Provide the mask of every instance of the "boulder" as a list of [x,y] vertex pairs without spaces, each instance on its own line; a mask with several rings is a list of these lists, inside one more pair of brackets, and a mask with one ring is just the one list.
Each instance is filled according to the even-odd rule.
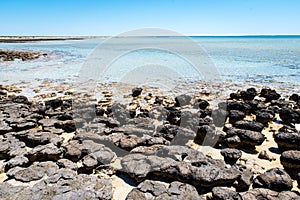
[[233,164],[235,164],[237,160],[241,158],[242,154],[242,152],[240,150],[231,148],[227,148],[220,151],[221,154],[224,158],[225,162],[232,165]]
[[292,180],[288,173],[282,169],[278,168],[272,168],[274,169],[267,170],[265,173],[258,176],[254,179],[253,183],[253,187],[256,188],[267,188],[278,192],[286,190],[291,190],[293,186]]
[[292,132],[281,132],[274,134],[274,139],[277,144],[279,149],[283,151],[288,150],[300,150],[300,133],[295,132],[291,133]]

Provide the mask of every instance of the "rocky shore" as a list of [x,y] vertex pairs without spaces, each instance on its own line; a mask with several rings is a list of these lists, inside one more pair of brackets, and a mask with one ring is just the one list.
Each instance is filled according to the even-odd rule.
[[23,95],[24,86],[1,85],[0,90],[0,199],[64,199],[222,199],[266,199],[271,200],[278,199],[293,200],[300,199],[299,187],[300,183],[300,95],[295,93],[281,93],[277,90],[266,88],[249,88],[238,90],[233,89],[216,103],[217,93],[202,88],[174,97],[155,88],[137,88],[123,89],[117,102],[116,95],[106,86],[100,87],[95,91],[81,95],[76,89],[77,86],[44,84],[34,89],[34,95]]
[[24,51],[6,50],[0,49],[0,62],[3,61],[10,61],[19,60],[26,61],[33,60],[37,59],[42,56],[44,57],[47,56],[47,53],[36,52],[28,51]]

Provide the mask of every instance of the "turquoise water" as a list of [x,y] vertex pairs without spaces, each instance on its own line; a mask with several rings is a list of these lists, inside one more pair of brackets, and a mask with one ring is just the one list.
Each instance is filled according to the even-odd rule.
[[[235,82],[244,83],[254,83],[270,85],[275,84],[300,84],[300,36],[249,36],[247,37],[190,37],[194,42],[203,48],[218,71],[221,79]],[[10,83],[24,81],[40,80],[75,81],[80,74],[82,67],[96,47],[108,40],[100,39],[90,39],[92,40],[74,41],[60,41],[21,43],[0,43],[0,49],[6,49],[29,50],[47,52],[50,56],[33,61],[23,62],[19,61],[9,62],[0,62],[0,83]],[[146,69],[147,66],[166,66],[187,77],[197,79],[199,76],[193,76],[195,73],[189,63],[180,56],[154,48],[158,44],[179,44],[183,46],[186,44],[180,44],[180,38],[164,37],[158,37],[147,41],[141,38],[136,42],[148,44],[151,43],[152,49],[137,49],[130,51],[113,61],[106,73],[115,80],[120,80],[127,72],[142,66]],[[116,42],[107,47],[107,55],[117,52],[121,52],[125,49],[130,49],[132,44],[129,42],[126,47]],[[183,55],[199,56],[192,49],[189,51],[185,49]],[[136,72],[145,75],[142,70]],[[152,71],[146,73],[150,75]]]

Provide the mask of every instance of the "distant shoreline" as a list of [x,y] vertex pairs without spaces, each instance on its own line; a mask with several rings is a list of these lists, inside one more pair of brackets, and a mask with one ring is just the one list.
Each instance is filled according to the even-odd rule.
[[[127,37],[182,37],[180,36],[175,36],[159,35],[155,36],[147,35],[145,36],[0,36],[0,43],[22,43],[26,42],[45,41],[49,41],[70,40],[76,40],[95,39],[106,39],[112,37],[118,38]],[[300,38],[300,35],[187,35],[186,37],[199,38]]]
[[107,37],[87,36],[81,36],[83,37],[77,36],[0,36],[0,43],[21,43],[26,42],[45,41],[49,41],[68,40],[81,40],[88,39],[101,38],[105,38]]

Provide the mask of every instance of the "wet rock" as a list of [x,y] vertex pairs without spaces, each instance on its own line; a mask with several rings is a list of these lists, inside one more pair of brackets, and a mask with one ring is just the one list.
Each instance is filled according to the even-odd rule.
[[286,124],[288,124],[300,122],[300,116],[299,112],[296,111],[290,108],[283,108],[279,111],[279,115],[282,121]]
[[224,158],[225,162],[232,165],[233,164],[235,164],[237,160],[241,158],[242,154],[242,152],[240,150],[231,148],[227,148],[220,151],[221,154]]
[[299,173],[300,171],[300,151],[295,150],[291,150],[289,151],[285,151],[281,154],[280,159],[281,163],[284,167],[286,169],[295,173]]
[[175,106],[180,107],[188,105],[190,105],[192,98],[192,96],[188,94],[184,94],[177,96],[175,99]]
[[141,95],[143,89],[141,88],[133,88],[132,91],[132,97],[136,97],[140,95]]
[[254,179],[253,183],[253,187],[256,188],[267,188],[275,191],[279,191],[290,190],[293,186],[291,177],[288,174],[288,173],[283,170],[279,168],[272,168],[274,169],[267,170],[265,173],[258,176]]
[[280,200],[284,199],[295,200],[299,199],[300,197],[297,193],[289,191],[277,192],[269,189],[263,188],[255,188],[243,193],[241,193],[241,195],[243,199],[252,200],[262,199],[267,200]]
[[192,186],[188,184],[181,183],[176,181],[171,183],[168,187],[161,183],[153,181],[148,181],[147,179],[147,181],[140,183],[137,188],[135,188],[127,195],[126,200],[145,199],[165,199],[169,200],[174,199],[193,199],[201,200],[204,199],[200,197],[195,187]]
[[280,132],[275,134],[274,135],[274,139],[277,144],[279,149],[283,151],[288,150],[300,150],[300,134],[296,132],[292,133],[288,132],[286,133]]
[[62,156],[62,150],[53,144],[51,143],[44,145],[40,145],[34,148],[28,152],[27,156],[31,162],[38,161],[36,160],[43,161],[48,160],[55,161],[59,160]]
[[246,146],[253,147],[257,145],[261,145],[264,141],[265,140],[265,136],[262,133],[254,131],[239,129],[234,128],[227,131],[227,137],[232,137],[236,135],[240,138],[241,142],[241,144]]
[[214,200],[242,200],[242,198],[239,193],[236,192],[231,189],[224,187],[214,187],[212,190],[212,196]]
[[235,122],[234,126],[236,127],[236,128],[249,130],[254,131],[261,132],[263,130],[264,126],[262,123],[254,121],[243,120]]
[[263,88],[260,93],[260,96],[265,98],[267,103],[268,102],[269,102],[273,100],[277,100],[281,97],[280,94],[279,94],[274,90],[267,88]]
[[229,121],[232,125],[233,124],[236,122],[244,119],[246,115],[244,112],[237,110],[230,110],[229,113],[228,118],[229,116]]

